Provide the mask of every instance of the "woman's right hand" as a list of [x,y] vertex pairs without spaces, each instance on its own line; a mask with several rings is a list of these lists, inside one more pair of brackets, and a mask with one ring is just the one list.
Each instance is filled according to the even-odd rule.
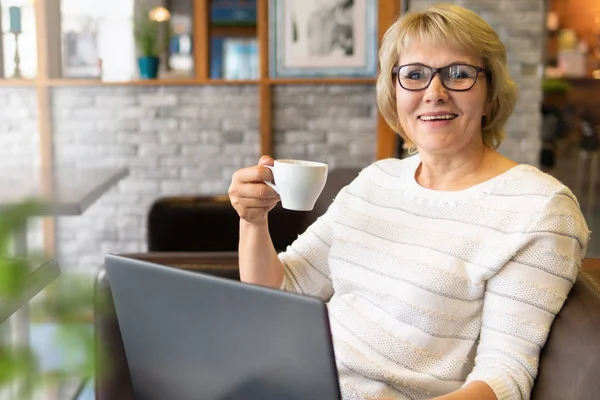
[[239,169],[233,175],[231,184],[229,188],[228,193],[231,203],[240,217],[247,222],[254,225],[262,225],[267,223],[268,212],[272,210],[280,199],[278,194],[270,187],[265,184],[264,181],[273,181],[272,171],[263,165],[274,165],[274,160],[268,156],[262,156],[256,166]]

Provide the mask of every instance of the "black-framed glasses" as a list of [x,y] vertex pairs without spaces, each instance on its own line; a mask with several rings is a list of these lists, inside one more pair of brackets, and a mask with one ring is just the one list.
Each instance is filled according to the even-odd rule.
[[392,69],[392,76],[396,75],[400,86],[406,90],[413,91],[418,91],[426,89],[430,84],[436,74],[439,72],[442,84],[446,89],[453,91],[466,91],[471,89],[475,84],[480,72],[488,73],[488,70],[482,67],[465,64],[452,64],[439,68],[434,68],[418,63],[416,64],[411,64],[396,66]]

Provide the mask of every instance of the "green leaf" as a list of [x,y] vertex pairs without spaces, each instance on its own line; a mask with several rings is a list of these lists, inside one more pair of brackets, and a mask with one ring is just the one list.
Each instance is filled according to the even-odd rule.
[[565,93],[571,88],[571,84],[567,81],[563,79],[559,78],[547,78],[542,81],[542,88],[544,93]]
[[134,39],[138,48],[142,56],[147,57],[153,56],[158,57],[168,49],[168,43],[171,33],[170,25],[167,21],[163,22],[152,21],[149,17],[149,10],[145,2],[139,16],[134,19]]
[[31,393],[33,389],[32,385],[19,384],[26,379],[30,382],[36,382],[39,371],[36,358],[29,348],[23,347],[16,347],[10,348],[4,347],[0,347],[0,389],[12,388],[17,384],[20,391],[16,394],[18,399],[25,399]]
[[11,245],[15,234],[20,230],[26,228],[28,218],[35,215],[40,208],[39,203],[33,200],[29,200],[21,203],[0,208],[0,257],[5,257],[9,255]]

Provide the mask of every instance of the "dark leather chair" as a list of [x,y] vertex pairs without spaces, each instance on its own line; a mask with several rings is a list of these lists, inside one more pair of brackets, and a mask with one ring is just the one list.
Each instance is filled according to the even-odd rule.
[[[230,202],[228,196],[179,196],[161,198],[154,202],[149,212],[147,224],[147,247],[149,252],[223,251],[237,251],[239,236],[239,217]],[[298,228],[305,216],[301,213],[283,209],[279,203],[269,214],[269,224],[274,245],[277,250],[284,250],[298,235]]]
[[[147,222],[147,247],[149,252],[188,252],[211,251],[237,251],[239,236],[239,217],[230,202],[228,196],[176,196],[161,198],[154,202],[149,212]],[[283,209],[279,203],[269,214],[269,227],[274,246],[279,251],[285,250],[316,218],[324,213],[339,190],[357,176],[359,168],[343,168],[330,171],[326,185],[313,210],[309,212],[300,212]]]

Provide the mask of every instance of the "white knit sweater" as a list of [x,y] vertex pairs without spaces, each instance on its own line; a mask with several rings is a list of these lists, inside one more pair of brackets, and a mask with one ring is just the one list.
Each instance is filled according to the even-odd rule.
[[343,399],[427,399],[454,391],[470,381],[480,380],[489,384],[500,400],[528,399],[537,373],[539,353],[545,343],[551,325],[575,280],[587,247],[589,232],[576,199],[568,188],[532,166],[520,165],[488,181],[465,190],[453,192],[434,191],[421,187],[413,177],[421,159],[417,155],[404,160],[386,159],[365,168],[356,179],[339,193],[327,212],[279,256],[285,266],[284,290],[317,296],[327,301]]

